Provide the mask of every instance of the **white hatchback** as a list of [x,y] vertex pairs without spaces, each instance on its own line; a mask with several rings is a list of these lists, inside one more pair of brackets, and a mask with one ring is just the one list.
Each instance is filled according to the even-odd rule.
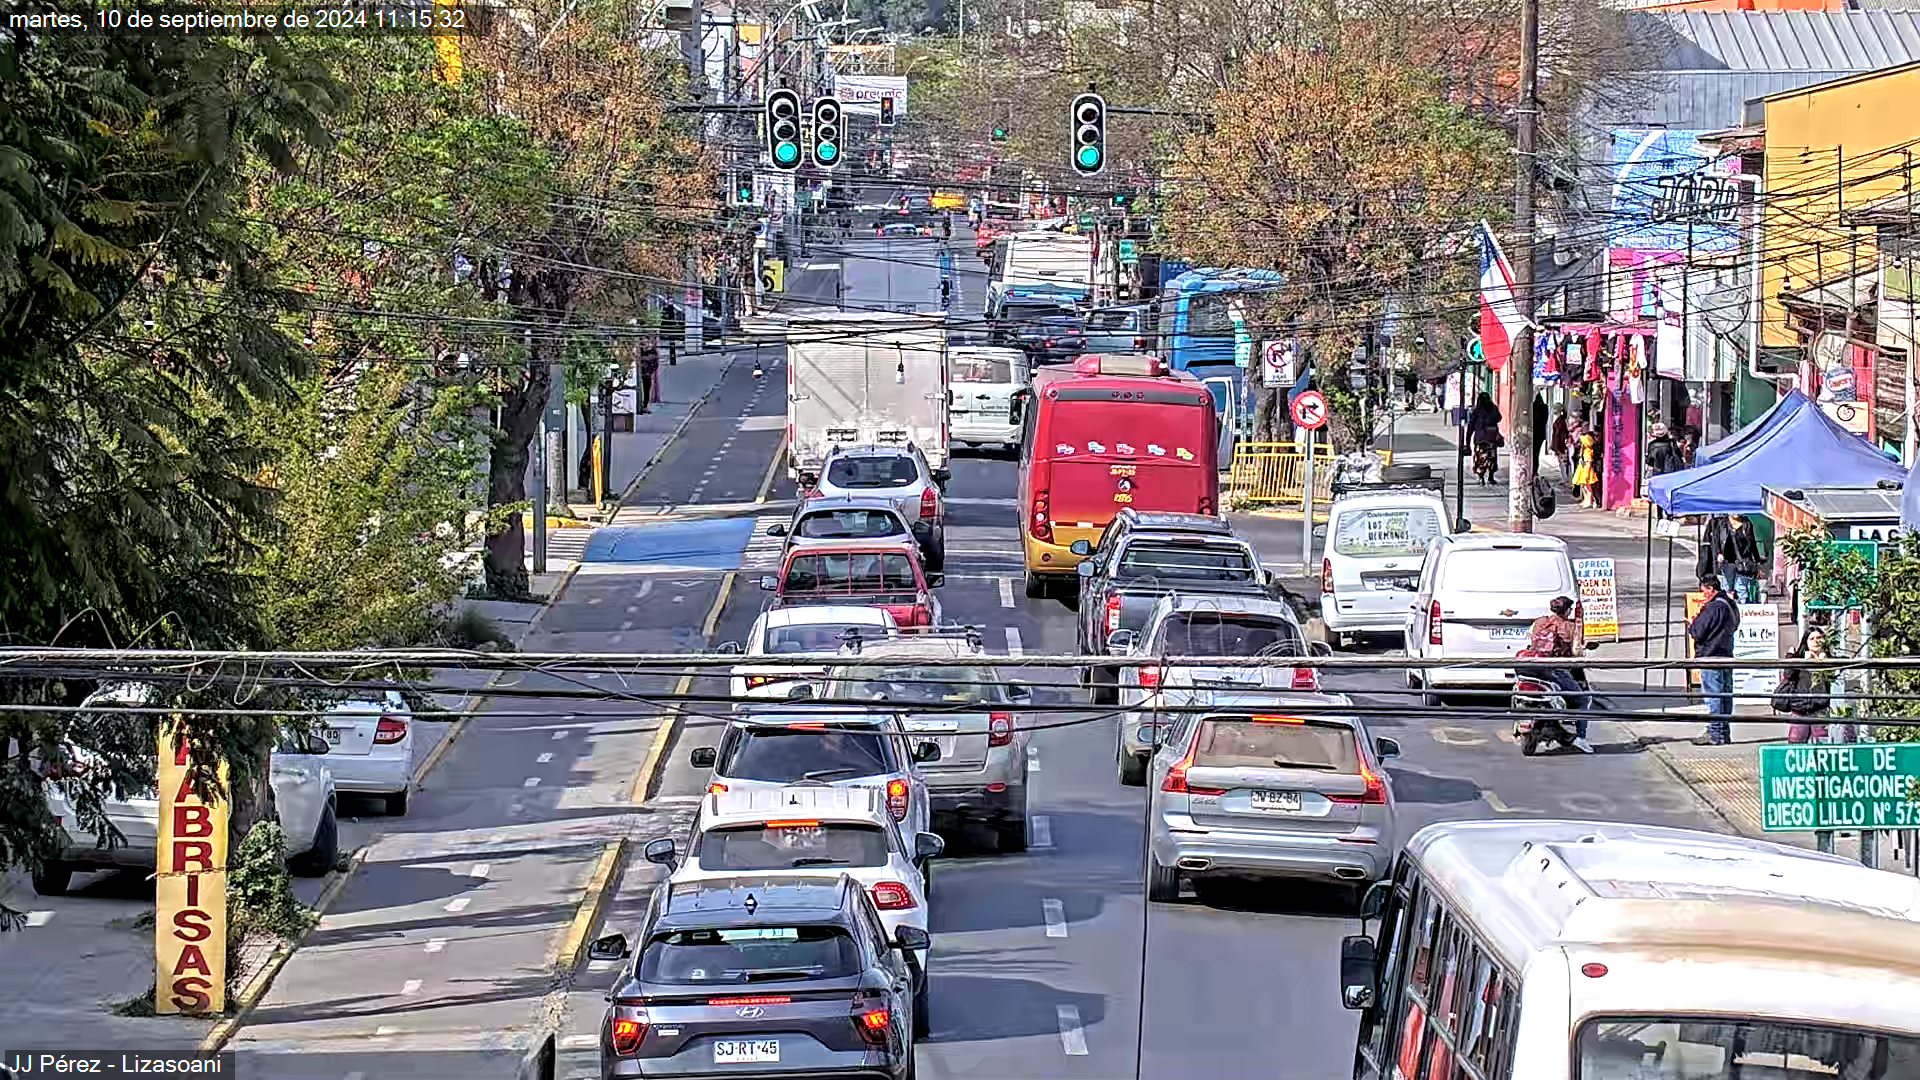
[[[827,660],[838,655],[851,633],[875,640],[897,636],[897,623],[885,608],[851,605],[817,605],[774,609],[762,612],[753,625],[744,645],[730,641],[720,646],[720,652],[739,652],[746,661],[731,670],[730,693],[737,703],[747,698],[787,698],[799,683],[815,684],[815,692],[828,669]],[[821,657],[821,664],[754,664],[753,657],[778,656],[789,659]]]
[[[1442,536],[1431,542],[1421,567],[1418,590],[1405,617],[1405,648],[1408,658],[1432,661],[1510,657],[1527,646],[1531,623],[1548,612],[1550,601],[1559,596],[1578,597],[1566,544],[1561,539],[1537,534],[1490,534],[1462,533]],[[1448,688],[1511,686],[1511,665],[1408,667],[1407,669],[1408,686],[1425,689],[1427,705],[1440,704],[1440,695]],[[1582,617],[1577,605],[1573,619]]]
[[360,697],[333,704],[321,719],[319,730],[330,745],[328,762],[339,792],[383,796],[388,815],[403,815],[407,811],[414,767],[413,714],[400,693],[395,690],[369,692]]

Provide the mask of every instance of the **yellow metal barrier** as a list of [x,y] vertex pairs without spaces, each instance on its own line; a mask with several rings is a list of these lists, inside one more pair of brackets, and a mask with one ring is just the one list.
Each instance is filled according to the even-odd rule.
[[[1232,497],[1251,503],[1301,503],[1303,491],[1305,456],[1299,443],[1288,442],[1240,442],[1235,447],[1229,482]],[[1317,443],[1314,447],[1315,499],[1323,503],[1330,499],[1336,456],[1329,445]],[[1373,450],[1384,466],[1392,463],[1391,450]]]

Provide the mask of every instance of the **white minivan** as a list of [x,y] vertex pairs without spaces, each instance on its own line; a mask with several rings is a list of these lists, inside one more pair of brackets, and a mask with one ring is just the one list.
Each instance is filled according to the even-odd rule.
[[1321,615],[1329,634],[1344,648],[1353,636],[1362,633],[1403,633],[1418,586],[1424,559],[1431,540],[1448,533],[1446,508],[1440,497],[1431,490],[1405,487],[1339,496],[1332,504],[1323,535],[1321,570]]
[[[1420,573],[1418,590],[1405,617],[1405,651],[1410,660],[1442,660],[1507,657],[1526,647],[1532,622],[1547,613],[1552,599],[1579,596],[1565,543],[1559,538],[1535,534],[1499,533],[1457,533],[1438,537],[1430,543]],[[1408,667],[1408,686],[1425,690],[1426,705],[1439,705],[1441,693],[1453,688],[1510,686],[1514,675],[1510,665]],[[1576,603],[1574,621],[1582,618]]]
[[999,444],[1012,451],[1021,439],[1024,406],[1031,396],[1029,381],[1030,362],[1025,352],[1016,348],[968,346],[949,349],[951,403],[950,442],[975,446]]

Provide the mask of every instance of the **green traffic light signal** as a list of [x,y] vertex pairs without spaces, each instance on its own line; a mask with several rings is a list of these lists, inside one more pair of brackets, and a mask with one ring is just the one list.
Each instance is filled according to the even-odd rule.
[[797,160],[798,152],[797,147],[789,142],[782,142],[777,144],[774,150],[774,157],[780,163],[784,164],[791,163]]
[[1088,145],[1080,148],[1077,154],[1077,160],[1082,169],[1096,169],[1100,163],[1100,152],[1097,146]]
[[817,150],[819,156],[824,160],[831,161],[837,157],[837,148],[831,143],[819,143]]

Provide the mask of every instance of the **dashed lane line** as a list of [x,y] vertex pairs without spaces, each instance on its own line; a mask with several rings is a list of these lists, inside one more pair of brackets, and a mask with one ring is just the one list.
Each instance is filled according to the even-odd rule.
[[1005,628],[1007,652],[1010,657],[1018,658],[1024,656],[1024,649],[1018,628],[1010,626]]
[[1065,1004],[1057,1006],[1057,1019],[1064,1053],[1070,1056],[1086,1056],[1088,1052],[1084,1031],[1077,1007]]
[[1027,771],[1030,773],[1036,773],[1041,771],[1039,748],[1030,745],[1027,749]]
[[403,995],[411,995],[419,992],[423,984],[421,979],[409,979],[403,983],[400,993]]
[[428,954],[438,953],[444,950],[448,939],[444,938],[432,938],[426,943],[425,950]]
[[1030,836],[1029,847],[1033,849],[1049,849],[1053,847],[1053,841],[1050,817],[1045,815],[1035,815],[1030,820]]
[[1063,902],[1056,898],[1043,898],[1042,909],[1046,926],[1045,935],[1050,938],[1067,938],[1068,934]]
[[458,897],[451,900],[443,909],[450,913],[458,913],[462,911],[470,904],[471,900],[469,897]]
[[1011,578],[1002,576],[999,580],[999,591],[1002,608],[1013,608],[1015,604]]
[[482,862],[475,865],[468,874],[470,878],[478,880],[484,880],[488,878],[490,873],[490,864]]

